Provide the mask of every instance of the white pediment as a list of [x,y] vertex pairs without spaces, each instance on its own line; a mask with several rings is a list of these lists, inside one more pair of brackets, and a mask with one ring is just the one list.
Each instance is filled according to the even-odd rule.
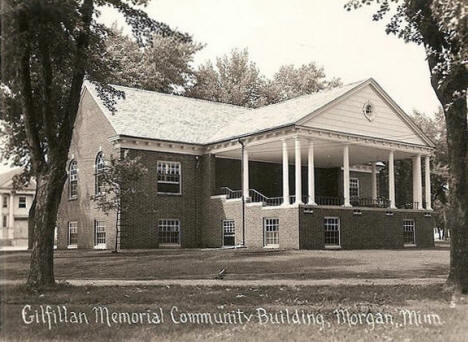
[[368,82],[364,87],[357,89],[323,110],[313,114],[304,120],[301,125],[315,128],[359,135],[364,136],[420,145],[426,145],[430,144],[420,131],[392,100],[378,86],[374,86],[372,82]]

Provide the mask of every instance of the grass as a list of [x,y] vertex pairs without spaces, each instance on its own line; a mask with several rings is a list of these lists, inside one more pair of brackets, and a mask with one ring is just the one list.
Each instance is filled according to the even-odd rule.
[[[343,250],[335,251],[253,250],[249,249],[229,250],[164,250],[124,251],[118,254],[113,254],[108,251],[78,250],[60,250],[55,252],[55,274],[58,279],[194,279],[211,278],[224,267],[228,273],[225,279],[323,279],[346,278],[417,278],[446,277],[448,273],[449,257],[449,249],[441,247],[433,249],[375,250]],[[29,252],[0,252],[0,262],[4,267],[4,279],[26,279],[29,266]]]
[[[442,285],[414,286],[350,286],[328,287],[264,287],[256,288],[176,286],[152,287],[75,287],[62,285],[57,288],[34,293],[21,286],[3,288],[1,301],[5,318],[2,322],[2,338],[7,341],[81,341],[85,340],[102,341],[221,341],[399,341],[441,341],[464,342],[468,333],[468,307],[465,302],[467,298],[457,298],[458,304],[454,305],[451,293]],[[260,323],[256,320],[246,324],[175,324],[170,318],[170,310],[176,304],[179,312],[223,313],[238,310],[255,316],[259,307],[273,313],[298,310],[323,316],[324,324],[306,325]],[[26,303],[36,310],[42,305],[66,305],[69,311],[85,312],[91,324],[63,324],[55,325],[49,330],[46,324],[24,324],[21,313]],[[164,324],[111,324],[111,328],[104,324],[95,323],[92,307],[99,304],[106,307],[112,312],[158,312],[161,307],[165,316]],[[348,309],[352,313],[363,313],[375,318],[379,313],[392,315],[394,324],[371,325],[365,322],[354,325],[339,324],[333,311],[339,307]],[[407,325],[398,327],[398,323],[403,323],[403,318],[397,313],[402,309],[412,309],[422,314],[436,313],[440,318],[440,324]],[[178,314],[174,316],[178,321],[182,317]]]
[[[450,251],[445,247],[432,249],[339,251],[243,250],[172,250],[126,251],[116,255],[106,251],[55,251],[55,272],[57,279],[189,279],[212,278],[222,267],[228,270],[227,279],[289,279],[291,286],[234,287],[220,286],[112,286],[102,287],[84,286],[74,287],[62,282],[54,288],[34,292],[23,286],[2,286],[1,291],[1,341],[121,341],[364,341],[414,341],[423,342],[436,341],[465,342],[468,335],[468,298],[456,296],[443,284],[415,285],[385,285],[293,286],[296,279],[377,278],[424,278],[447,277]],[[40,311],[41,305],[65,305],[68,311],[84,312],[89,319],[89,324],[52,324],[51,329],[43,323],[24,324],[21,312],[26,305],[31,305],[31,309]],[[221,314],[238,310],[255,317],[250,324],[176,324],[171,320],[170,309],[177,305],[179,312]],[[99,305],[107,307],[110,312],[142,313],[164,311],[165,320],[162,324],[126,323],[108,325],[95,323],[93,308]],[[313,314],[318,321],[312,325],[278,324],[262,324],[256,319],[260,307],[273,314],[298,311]],[[0,253],[0,262],[4,268],[3,279],[25,280],[29,264],[29,252]],[[374,319],[380,314],[392,315],[393,323],[372,325],[370,321],[349,325],[338,322],[333,311],[338,308],[348,309],[350,313]],[[403,309],[413,310],[425,317],[436,313],[440,319],[440,324],[423,323],[418,326],[407,324],[399,327],[404,318],[398,313]]]

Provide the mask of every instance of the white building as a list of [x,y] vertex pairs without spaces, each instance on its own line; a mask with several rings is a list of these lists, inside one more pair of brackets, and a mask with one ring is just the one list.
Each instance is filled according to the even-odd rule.
[[0,246],[15,246],[28,247],[28,216],[35,192],[35,183],[33,182],[28,186],[23,189],[19,190],[14,189],[13,184],[13,177],[23,171],[18,168],[0,174],[0,208],[1,212],[0,223]]

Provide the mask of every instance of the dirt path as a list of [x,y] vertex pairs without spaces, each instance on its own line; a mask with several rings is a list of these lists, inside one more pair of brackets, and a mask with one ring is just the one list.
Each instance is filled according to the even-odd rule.
[[[446,282],[445,278],[440,277],[438,278],[388,278],[366,279],[331,279],[299,280],[290,279],[254,280],[228,280],[206,279],[172,279],[150,280],[103,279],[69,279],[65,281],[74,286],[215,286],[238,287],[280,286],[337,286],[376,285],[419,285],[440,284]],[[18,285],[25,282],[18,280],[0,280],[0,285]],[[61,282],[66,280],[57,280]]]

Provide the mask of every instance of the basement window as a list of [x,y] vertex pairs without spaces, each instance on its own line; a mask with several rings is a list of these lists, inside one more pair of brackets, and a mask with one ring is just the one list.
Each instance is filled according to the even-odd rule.
[[279,219],[277,218],[264,218],[264,247],[271,248],[278,248],[279,246]]
[[324,237],[325,247],[332,248],[340,247],[340,221],[339,217],[325,217],[324,220]]
[[415,246],[415,224],[414,220],[410,219],[407,219],[403,220],[403,230],[404,246]]
[[157,161],[157,192],[161,194],[181,194],[181,162],[163,161]]
[[177,219],[162,219],[158,221],[158,229],[159,245],[174,246],[180,246],[180,221]]

